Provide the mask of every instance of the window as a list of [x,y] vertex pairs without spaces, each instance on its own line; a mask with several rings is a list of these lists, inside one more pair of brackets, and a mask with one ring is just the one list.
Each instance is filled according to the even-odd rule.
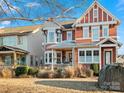
[[[46,64],[51,64],[52,62],[52,57],[53,59],[52,55],[52,51],[48,51],[46,52],[45,53],[45,60],[44,60]],[[53,55],[54,57],[54,54]]]
[[94,50],[93,53],[94,58],[92,59],[94,59],[93,62],[99,62],[99,51],[98,50]]
[[18,44],[23,44],[23,36],[18,36]]
[[48,32],[48,42],[55,42],[55,32]]
[[79,62],[85,62],[85,51],[79,51]]
[[87,52],[86,50],[86,62],[89,62],[87,63],[92,62],[92,51],[88,50]]
[[89,27],[83,27],[83,38],[89,38]]
[[61,42],[62,38],[61,33],[57,33],[57,42]]
[[56,63],[57,61],[57,63],[61,63],[61,56],[62,58],[61,52],[58,52],[56,53],[57,57]]
[[78,55],[79,63],[91,64],[95,63],[93,64],[98,63],[99,63],[99,50],[97,49],[79,49],[78,51]]
[[102,33],[103,31],[102,36],[106,38],[109,37],[109,26],[103,26],[102,29]]
[[95,26],[97,27],[92,27],[92,40],[95,41],[99,41],[100,31],[99,26]]
[[96,18],[98,17],[98,10],[96,9],[92,10],[95,11],[93,13],[93,17]]
[[72,40],[72,31],[68,31],[67,34],[67,40]]
[[49,53],[49,63],[52,63],[52,53]]
[[30,65],[33,66],[33,55],[31,55],[30,58]]
[[0,46],[4,45],[3,44],[3,37],[0,37]]

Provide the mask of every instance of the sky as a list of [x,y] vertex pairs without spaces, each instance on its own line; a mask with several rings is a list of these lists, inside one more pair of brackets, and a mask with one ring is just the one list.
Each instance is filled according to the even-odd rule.
[[[21,11],[22,11],[25,16],[32,18],[44,16],[47,17],[53,17],[51,12],[51,15],[47,13],[51,10],[49,8],[45,7],[45,5],[43,3],[39,2],[40,0],[20,0],[24,2],[20,3],[14,3],[14,7],[19,10],[22,9]],[[122,43],[123,45],[124,43],[124,0],[96,0],[115,16],[121,21],[121,24],[119,25],[117,31],[118,29],[118,41]],[[0,22],[0,28],[8,27],[19,26],[24,26],[31,25],[40,24],[44,23],[40,21],[33,23],[25,21],[2,21],[4,22]],[[81,6],[83,7],[77,8],[74,10],[77,12],[71,13],[70,14],[77,18],[81,16],[82,12],[83,14],[84,12],[88,7],[94,0],[87,0],[85,4],[83,5]],[[71,7],[75,5],[79,3],[77,2],[81,0],[62,0],[60,1],[58,0],[62,5],[68,8],[69,7]],[[119,54],[124,54],[124,46],[122,46],[119,50]],[[54,15],[58,16],[59,14],[59,12],[58,12]],[[15,14],[15,12],[13,9],[12,13]],[[0,4],[2,4],[2,0],[0,0]],[[4,8],[6,9],[6,5]],[[10,14],[10,12],[7,13]],[[24,13],[26,12],[27,14]],[[44,0],[41,0],[42,1]]]

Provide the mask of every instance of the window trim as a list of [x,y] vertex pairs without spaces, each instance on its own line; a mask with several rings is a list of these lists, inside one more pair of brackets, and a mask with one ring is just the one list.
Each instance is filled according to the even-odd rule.
[[[72,31],[67,31],[67,39],[68,41],[72,41],[73,37],[72,36]],[[68,34],[71,33],[71,40],[69,40]]]
[[[100,39],[100,26],[93,26],[91,27],[92,35],[92,41],[99,41]],[[93,29],[96,29],[94,28],[98,29],[98,39],[94,40],[93,37]]]
[[[56,30],[52,29],[54,31],[49,31],[48,29],[47,39],[47,43],[55,43],[56,42],[56,38],[55,31]],[[54,41],[52,42],[50,42],[50,35],[49,34],[50,32],[54,33]],[[51,30],[51,29],[50,28],[50,30]]]
[[[90,31],[88,30],[90,30],[89,27],[90,26],[84,26],[83,28],[83,35],[83,39],[90,39]],[[89,31],[88,32],[88,37],[84,37],[85,34],[84,33],[87,31],[84,31],[85,30]]]
[[[100,49],[99,48],[95,48],[91,49],[88,48],[84,49],[78,49],[78,63],[81,64],[96,64],[100,63]],[[86,51],[91,51],[92,62],[86,62]],[[94,62],[94,58],[93,51],[97,51],[95,50],[99,51],[99,62]],[[85,56],[85,62],[80,62],[79,58],[81,57],[79,55],[80,51],[84,51],[85,55],[84,58]]]
[[[103,25],[102,28],[102,38],[108,38],[109,36],[109,25]],[[104,28],[107,28],[107,36],[104,36]]]

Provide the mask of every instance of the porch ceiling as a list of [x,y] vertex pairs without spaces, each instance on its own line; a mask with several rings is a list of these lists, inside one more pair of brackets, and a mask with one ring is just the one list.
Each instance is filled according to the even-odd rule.
[[72,48],[76,48],[83,47],[81,48],[86,47],[96,47],[98,45],[95,45],[99,42],[87,43],[82,43],[68,42],[63,42],[55,45],[51,45],[46,48],[49,49],[57,49],[55,50],[59,49],[57,50],[61,49],[66,50],[71,50]]
[[15,53],[14,52],[21,54],[28,54],[29,52],[25,50],[18,48],[10,46],[0,46],[0,54]]

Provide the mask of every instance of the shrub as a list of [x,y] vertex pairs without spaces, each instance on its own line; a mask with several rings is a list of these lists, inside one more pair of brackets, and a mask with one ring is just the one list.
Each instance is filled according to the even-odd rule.
[[49,76],[51,73],[51,71],[47,70],[40,70],[37,75],[38,78],[49,78]]
[[94,64],[93,63],[92,68],[94,72],[95,73],[93,74],[98,76],[99,72],[99,65],[98,64]]
[[23,75],[28,73],[28,71],[29,67],[27,66],[20,66],[16,68],[15,71],[15,75],[18,76]]
[[86,76],[89,77],[93,77],[93,72],[94,74],[93,70],[89,69],[86,69]]
[[2,78],[12,78],[13,74],[12,75],[12,70],[8,69],[9,68],[5,68],[1,70],[0,73]]
[[93,70],[89,69],[91,68],[82,67],[78,67],[78,72],[79,70],[78,76],[82,78],[91,77],[93,76]]
[[36,68],[31,68],[31,66],[28,70],[28,75],[36,76],[38,73],[38,69]]
[[66,67],[63,72],[62,75],[62,77],[67,78],[71,78],[75,77],[75,68],[73,67]]

